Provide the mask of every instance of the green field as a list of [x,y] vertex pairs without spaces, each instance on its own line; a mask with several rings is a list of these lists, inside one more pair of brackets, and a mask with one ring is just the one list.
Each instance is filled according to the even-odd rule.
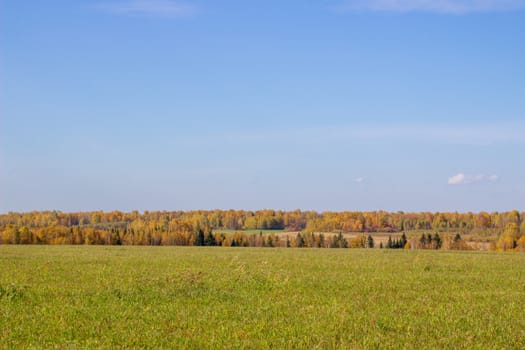
[[0,246],[0,348],[184,348],[207,349],[235,348],[260,349],[409,348],[413,349],[440,348],[525,349],[525,254],[465,252],[341,249],[277,249],[249,248],[52,246]]

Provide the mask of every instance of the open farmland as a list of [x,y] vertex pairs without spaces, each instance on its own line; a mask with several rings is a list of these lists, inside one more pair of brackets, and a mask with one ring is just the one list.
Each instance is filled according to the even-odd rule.
[[525,254],[498,253],[361,249],[284,249],[193,247],[11,246],[0,246],[0,345],[9,348],[278,348],[492,348],[521,349],[525,347]]

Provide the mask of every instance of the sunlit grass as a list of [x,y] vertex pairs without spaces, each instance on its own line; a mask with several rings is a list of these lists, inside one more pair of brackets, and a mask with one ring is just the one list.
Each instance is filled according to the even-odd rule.
[[495,348],[518,349],[525,347],[525,255],[496,253],[374,250],[157,247],[32,246],[0,246],[0,344],[8,348],[250,348],[343,348]]

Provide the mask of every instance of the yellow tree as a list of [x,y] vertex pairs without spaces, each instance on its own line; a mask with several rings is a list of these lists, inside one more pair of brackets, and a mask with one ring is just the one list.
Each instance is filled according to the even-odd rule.
[[501,236],[497,244],[497,249],[502,251],[513,250],[516,246],[516,242],[519,237],[519,228],[516,222],[509,222],[505,227],[504,231]]

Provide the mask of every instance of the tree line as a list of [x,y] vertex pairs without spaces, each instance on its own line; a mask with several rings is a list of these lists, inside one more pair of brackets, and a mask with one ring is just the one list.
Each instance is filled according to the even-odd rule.
[[[88,244],[127,245],[218,245],[241,246],[328,247],[337,248],[358,247],[437,249],[455,247],[467,249],[467,245],[451,233],[459,236],[467,234],[498,237],[490,246],[495,250],[520,250],[525,243],[525,225],[524,214],[517,211],[488,213],[428,212],[414,213],[375,211],[371,212],[333,212],[262,210],[256,211],[234,210],[199,210],[195,211],[151,211],[137,212],[104,211],[68,213],[57,211],[38,211],[22,213],[12,212],[0,215],[0,244]],[[371,233],[392,234],[388,242],[375,245]],[[421,237],[407,239],[405,233],[419,230],[435,232],[423,233]],[[262,232],[266,230],[299,232],[295,235]],[[260,234],[245,234],[243,230],[260,230]],[[236,233],[224,234],[219,230],[232,230]],[[345,238],[345,233],[353,233],[355,238]]]

